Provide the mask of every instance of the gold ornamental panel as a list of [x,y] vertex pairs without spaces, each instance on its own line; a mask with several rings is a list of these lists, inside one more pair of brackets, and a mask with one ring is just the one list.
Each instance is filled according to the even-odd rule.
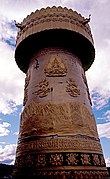
[[38,104],[34,102],[32,102],[29,106],[25,107],[24,110],[21,115],[20,131],[20,135],[21,137],[26,136],[33,135],[33,134],[42,136],[43,135],[55,135],[53,134],[62,135],[73,135],[80,134],[87,135],[89,136],[98,138],[98,135],[94,116],[86,106],[87,105],[82,104],[78,102],[70,103],[64,103],[60,104],[50,103]]

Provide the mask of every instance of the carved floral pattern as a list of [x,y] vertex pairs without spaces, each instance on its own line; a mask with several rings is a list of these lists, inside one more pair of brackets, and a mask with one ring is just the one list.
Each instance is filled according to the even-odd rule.
[[34,163],[33,157],[30,155],[29,154],[26,158],[26,165],[29,167],[31,167]]
[[69,153],[71,154],[67,154],[67,158],[68,156],[67,161],[68,165],[77,165],[78,164],[78,160],[75,158],[79,155],[77,154]]
[[[105,166],[104,158],[103,157],[102,154],[97,154],[91,153],[85,154],[87,153],[73,152],[75,153],[70,152],[56,153],[43,153],[35,154],[34,152],[31,154],[25,154],[24,156],[22,155],[16,158],[15,165],[19,167],[23,167],[21,166],[26,165],[29,167],[35,165],[36,167],[36,165],[41,167],[46,166],[50,166],[50,163],[53,166],[86,166],[98,166],[102,167]],[[103,161],[104,162],[102,162],[98,159],[103,158]]]
[[100,155],[101,165],[101,166],[105,166],[105,161],[103,155]]
[[39,154],[37,157],[37,166],[45,166],[46,164],[45,154]]
[[[24,175],[31,176],[32,176],[33,173],[32,172],[34,172],[34,175],[47,176],[59,176],[60,173],[60,176],[69,176],[69,178],[72,178],[74,175],[74,179],[87,179],[85,178],[91,179],[95,178],[99,179],[108,176],[108,173],[106,169],[102,167],[106,167],[102,165],[101,166],[100,160],[97,160],[97,158],[99,159],[100,158],[101,159],[102,154],[94,154],[90,153],[88,154],[76,152],[74,153],[62,152],[64,153],[40,153],[38,154],[34,152],[33,154],[26,154],[22,156],[17,157],[15,163],[14,174],[18,173],[17,172],[22,175],[23,171],[23,169],[25,169],[23,177]],[[84,171],[81,170],[82,168],[79,170],[80,165],[81,166],[84,166]],[[88,170],[88,166],[90,166],[90,170]],[[25,172],[26,170],[26,166],[27,168],[27,172]],[[76,167],[72,168],[70,168],[74,166]],[[66,169],[68,169],[69,168],[68,172]],[[48,168],[48,170],[45,169]],[[95,164],[94,162],[95,159]],[[90,159],[91,157],[91,161]],[[97,162],[97,166],[96,164]],[[86,167],[87,165],[87,169]],[[93,165],[93,169],[92,167]],[[100,166],[100,170],[99,168]],[[59,169],[60,167],[60,171]],[[77,170],[78,168],[78,172]],[[31,171],[31,175],[30,174]]]
[[94,165],[100,165],[100,161],[98,155],[98,154],[92,154],[93,160]]
[[53,165],[62,165],[63,159],[63,158],[62,154],[51,154],[50,163]]
[[83,165],[91,165],[90,160],[90,155],[88,154],[81,154],[81,160]]

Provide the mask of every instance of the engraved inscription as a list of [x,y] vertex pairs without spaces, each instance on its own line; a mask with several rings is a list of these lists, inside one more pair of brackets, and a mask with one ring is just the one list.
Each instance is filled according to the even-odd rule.
[[[48,150],[46,151],[52,150],[50,151],[59,150],[64,150],[64,151],[69,149],[74,150],[79,150],[79,151],[83,150],[94,151],[94,152],[96,151],[100,153],[102,153],[101,145],[100,145],[99,141],[95,140],[95,139],[93,140],[87,137],[81,136],[77,137],[79,136],[75,136],[73,137],[68,137],[68,140],[65,136],[63,139],[59,138],[55,139],[43,139],[27,142],[26,141],[23,143],[19,141],[19,144],[17,148],[17,155],[19,155],[28,151],[39,151]],[[102,159],[101,158],[102,164],[104,159],[103,158]],[[26,139],[30,140],[28,136],[28,139],[26,136]]]
[[39,96],[41,98],[47,96],[50,91],[51,91],[49,87],[49,82],[45,79],[40,82],[39,83],[37,86],[34,86],[38,89],[34,92],[32,93],[35,94]]
[[75,97],[79,96],[80,95],[80,91],[75,83],[75,81],[70,78],[69,79],[67,82],[66,92],[68,92],[70,96]]

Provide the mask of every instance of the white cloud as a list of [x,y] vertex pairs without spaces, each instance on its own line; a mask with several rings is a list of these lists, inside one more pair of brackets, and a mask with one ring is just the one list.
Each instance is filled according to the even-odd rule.
[[0,40],[6,39],[7,40],[11,40],[10,37],[12,38],[12,36],[15,40],[17,33],[17,29],[15,25],[14,21],[10,20],[10,22],[7,17],[1,16],[0,17]]
[[0,144],[6,144],[6,142],[0,142]]
[[4,147],[0,146],[0,161],[1,163],[10,164],[14,164],[15,158],[16,148],[16,144],[9,144],[11,145],[7,145],[3,148]]
[[18,137],[19,132],[14,132],[13,135],[17,135]]
[[89,69],[86,73],[88,80],[89,86],[91,91],[94,90],[98,91],[101,94],[106,97],[106,96],[110,95],[110,69],[109,71],[110,63],[109,57],[110,47],[110,42],[109,40],[106,44],[105,48],[101,49],[98,49],[96,53],[96,57],[94,62],[90,69]]
[[96,89],[97,90],[93,90],[91,93],[92,98],[92,102],[94,109],[98,110],[102,110],[103,109],[109,105],[109,96],[108,95],[104,95],[100,93],[100,90]]
[[110,122],[106,122],[108,123],[101,124],[97,124],[98,134],[99,134],[99,138],[103,137],[110,138]]
[[0,44],[0,105],[0,112],[5,113],[3,114],[8,114],[16,110],[16,105],[22,104],[24,88],[24,74],[20,71],[15,62],[14,56],[14,52],[13,48],[12,48],[7,44],[6,43],[1,41]]
[[[17,1],[13,0],[6,0],[8,1],[1,0],[0,3],[1,8],[0,9],[0,14],[3,15],[9,19],[13,20],[22,21],[24,17],[25,17],[33,11],[33,12],[37,9],[44,8],[48,6],[52,6],[55,5],[57,6],[61,4],[62,3],[61,0],[45,0],[47,1],[43,0],[25,0],[27,1],[21,0],[15,0]],[[8,10],[8,14],[7,12]]]
[[11,132],[7,129],[10,125],[10,124],[6,122],[2,122],[4,123],[0,123],[0,136],[5,136],[9,134]]
[[105,122],[110,122],[110,110],[108,110],[102,114],[102,116],[97,118],[97,119],[107,121]]
[[110,110],[107,110],[104,115],[104,119],[105,118],[107,122],[110,121]]
[[110,167],[110,157],[109,157],[105,159],[106,165],[108,167]]

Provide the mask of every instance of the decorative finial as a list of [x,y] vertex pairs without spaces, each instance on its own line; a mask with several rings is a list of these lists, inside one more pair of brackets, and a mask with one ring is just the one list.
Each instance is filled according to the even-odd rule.
[[16,20],[14,20],[15,24],[15,26],[21,30],[26,26],[20,23],[17,23]]
[[89,22],[90,22],[91,13],[90,15],[89,13],[89,18],[85,18],[83,22],[82,21],[83,25],[84,25],[88,23]]

